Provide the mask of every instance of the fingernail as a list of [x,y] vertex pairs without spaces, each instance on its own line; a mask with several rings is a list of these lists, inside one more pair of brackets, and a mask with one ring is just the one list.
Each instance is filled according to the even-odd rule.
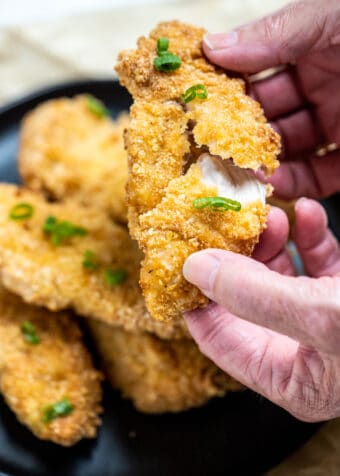
[[225,49],[234,46],[238,41],[238,35],[237,31],[233,31],[228,33],[208,34],[204,35],[203,41],[207,47],[211,50],[216,50]]
[[185,278],[190,282],[198,287],[204,292],[206,291],[208,293],[211,289],[215,275],[218,269],[220,262],[218,258],[207,251],[199,251],[201,252],[194,253],[188,257],[183,267],[183,274]]

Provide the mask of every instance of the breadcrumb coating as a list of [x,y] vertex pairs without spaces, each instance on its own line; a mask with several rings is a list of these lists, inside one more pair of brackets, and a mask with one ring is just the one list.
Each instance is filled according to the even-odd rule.
[[[111,222],[105,213],[97,208],[80,206],[77,202],[70,200],[64,203],[49,203],[39,194],[18,186],[3,183],[0,187],[0,280],[6,288],[18,294],[27,302],[46,307],[53,311],[69,308],[74,309],[78,314],[96,318],[115,326],[122,326],[129,330],[145,330],[156,333],[165,338],[182,337],[189,334],[184,322],[167,324],[154,321],[147,312],[138,282],[141,254],[135,242],[131,240],[126,229]],[[61,220],[66,220],[87,230],[87,235],[73,237],[58,246],[53,245],[42,229],[46,218],[51,215]],[[27,220],[11,220],[8,215],[13,206],[23,202],[32,205],[34,209],[33,216]],[[122,283],[112,286],[106,283],[104,273],[107,268],[127,270],[127,279]],[[101,267],[93,271],[84,268],[82,263],[86,249],[92,251]]]
[[[218,187],[206,184],[196,163],[199,157],[207,153],[225,160],[232,160],[235,165],[244,169],[262,169],[269,174],[278,166],[277,156],[280,149],[280,138],[267,123],[260,105],[246,94],[244,80],[229,78],[224,71],[209,63],[204,56],[201,47],[204,30],[175,21],[161,23],[146,37],[139,38],[137,49],[120,53],[116,69],[122,84],[128,88],[134,99],[130,114],[131,121],[126,134],[129,171],[127,186],[128,216],[131,235],[136,238],[145,255],[141,271],[141,285],[150,314],[155,318],[161,320],[181,319],[183,311],[206,305],[207,299],[193,286],[185,281],[181,271],[184,261],[191,253],[205,248],[216,247],[250,255],[265,225],[268,208],[257,195],[252,201],[242,204],[241,212],[227,211],[222,213],[206,209],[196,211],[192,205],[195,198],[218,195]],[[173,72],[157,71],[153,64],[157,51],[157,40],[162,37],[169,38],[169,52],[180,56],[181,66]],[[203,84],[207,91],[207,99],[195,98],[186,104],[180,97],[187,89],[198,84]]]
[[[66,312],[54,314],[46,310],[25,304],[20,298],[0,287],[0,391],[17,418],[39,438],[65,446],[73,445],[83,438],[95,438],[100,421],[99,415],[102,411],[101,402],[101,374],[93,368],[91,358],[82,341],[82,334],[74,316]],[[75,408],[69,415],[57,418],[48,423],[43,422],[44,408],[61,400],[66,397]],[[27,321],[33,325],[40,340],[36,346],[26,342],[21,331],[21,325]]]
[[127,155],[124,149],[123,133],[128,124],[128,114],[123,113],[115,120],[105,117],[99,117],[91,111],[88,105],[88,96],[82,95],[72,98],[58,98],[43,103],[26,115],[22,123],[18,161],[19,170],[25,185],[33,190],[41,191],[51,198],[60,200],[75,199],[81,204],[95,206],[108,212],[111,217],[126,224],[127,216],[125,197],[125,186],[127,178]]
[[195,209],[192,204],[193,200],[197,198],[217,195],[216,189],[203,184],[201,168],[198,164],[193,164],[186,175],[172,181],[167,189],[167,193],[158,206],[146,213],[141,215],[139,221],[138,237],[141,247],[147,251],[141,271],[141,285],[144,291],[147,307],[155,318],[162,320],[163,318],[181,320],[181,311],[191,309],[193,304],[197,307],[202,307],[208,304],[208,300],[199,290],[184,279],[182,273],[183,264],[188,255],[198,250],[208,248],[219,248],[250,255],[266,222],[267,212],[267,206],[263,205],[259,200],[243,207],[239,212],[231,211],[218,212],[209,208],[203,209]]
[[[210,152],[225,159],[232,158],[237,166],[256,169],[263,166],[271,174],[278,165],[276,158],[280,147],[280,138],[266,121],[260,104],[245,94],[245,84],[243,80],[229,78],[224,71],[209,63],[202,53],[202,38],[206,30],[176,21],[160,23],[147,37],[141,37],[138,41],[136,50],[121,51],[116,68],[120,81],[133,96],[135,102],[154,103],[153,107],[172,101],[182,106],[180,97],[188,88],[196,84],[204,84],[208,93],[207,99],[203,101],[196,99],[182,107],[182,114],[186,123],[190,120],[195,122],[193,133],[197,145],[209,147]],[[156,48],[157,40],[161,37],[169,38],[169,50],[181,58],[181,67],[170,74],[154,69],[153,60],[157,55]],[[140,124],[139,134],[149,140],[151,132]],[[170,143],[172,138],[163,137]],[[163,135],[160,129],[157,134]]]
[[201,406],[213,397],[222,396],[231,391],[241,390],[243,386],[219,369],[199,351],[198,347],[192,340],[184,339],[164,341],[147,333],[136,334],[116,328],[112,328],[102,323],[87,320],[96,346],[103,363],[103,367],[107,377],[113,387],[119,389],[126,398],[130,399],[138,410],[147,413],[179,412],[194,407]]

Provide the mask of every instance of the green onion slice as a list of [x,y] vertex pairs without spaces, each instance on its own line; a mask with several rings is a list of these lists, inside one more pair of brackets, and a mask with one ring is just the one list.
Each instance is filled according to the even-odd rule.
[[37,334],[35,326],[29,321],[26,321],[21,324],[21,331],[24,338],[26,342],[32,345],[36,345],[40,343],[40,339],[38,335]]
[[160,56],[169,49],[169,39],[165,37],[162,37],[157,40],[157,54]]
[[84,253],[83,257],[83,261],[82,263],[84,268],[85,268],[92,271],[98,269],[99,265],[97,258],[94,252],[90,250],[86,250]]
[[101,118],[105,117],[109,115],[109,111],[108,110],[105,106],[103,102],[91,95],[87,95],[86,97],[87,105],[88,109],[94,114],[98,117]]
[[19,203],[12,207],[9,214],[9,218],[13,220],[23,220],[31,218],[34,212],[34,209],[32,205],[28,203]]
[[58,221],[56,217],[52,216],[48,216],[43,225],[43,230],[48,236],[49,234],[52,244],[57,246],[64,242],[67,239],[76,236],[84,236],[87,234],[87,230],[85,228],[75,225],[71,222],[67,221]]
[[114,270],[110,268],[109,268],[105,270],[104,274],[104,278],[107,284],[111,286],[113,286],[121,283],[125,281],[127,277],[127,271],[124,269],[118,269]]
[[186,90],[184,94],[180,95],[183,102],[187,103],[191,101],[196,98],[203,99],[207,99],[208,95],[206,87],[202,84],[196,84]]
[[165,52],[164,54],[155,58],[153,63],[155,68],[160,71],[169,72],[173,71],[177,69],[181,66],[181,61],[179,57],[169,52]]
[[241,210],[241,203],[237,201],[228,198],[222,197],[202,197],[196,199],[192,202],[194,207],[198,209],[203,209],[207,207],[218,210],[222,211],[226,210],[239,211]]
[[48,423],[55,419],[55,418],[62,417],[69,415],[74,409],[74,405],[70,403],[70,401],[66,398],[64,398],[58,402],[57,403],[46,406],[43,410],[43,416],[42,418],[43,422]]

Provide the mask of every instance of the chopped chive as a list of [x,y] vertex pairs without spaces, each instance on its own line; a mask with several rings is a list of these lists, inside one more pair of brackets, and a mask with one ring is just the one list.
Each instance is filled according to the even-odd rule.
[[241,203],[237,201],[223,197],[203,197],[195,199],[192,203],[194,207],[198,209],[202,209],[208,207],[213,209],[222,211],[224,210],[241,211]]
[[90,250],[86,250],[84,253],[83,257],[83,261],[82,263],[84,268],[94,271],[94,270],[98,269],[99,265],[97,258],[94,252]]
[[104,274],[104,278],[107,284],[111,286],[113,286],[117,284],[119,284],[126,280],[127,276],[127,271],[124,269],[120,269],[114,270],[110,268],[109,268],[105,270]]
[[57,221],[56,217],[52,215],[47,217],[43,225],[43,231],[47,233],[48,233],[52,232],[55,228]]
[[40,343],[40,339],[38,335],[37,334],[35,326],[29,321],[26,321],[21,324],[21,331],[25,341],[32,345],[36,345]]
[[87,234],[87,230],[72,223],[68,221],[58,221],[56,217],[52,216],[48,216],[43,225],[43,231],[50,236],[51,243],[57,246],[64,242],[68,238],[76,236],[84,236]]
[[157,40],[157,53],[159,56],[168,50],[169,46],[169,39],[165,37],[162,37]]
[[186,90],[184,94],[180,95],[183,102],[187,103],[191,101],[196,98],[203,99],[207,99],[208,95],[206,87],[202,84],[196,84]]
[[23,220],[31,218],[34,212],[34,209],[32,205],[28,203],[19,203],[12,207],[9,214],[9,218],[13,220]]
[[105,106],[103,102],[91,95],[87,95],[86,97],[87,105],[88,109],[94,114],[98,117],[101,118],[105,117],[109,115],[109,111],[108,110]]
[[173,71],[177,69],[181,66],[181,61],[179,57],[169,52],[167,52],[159,56],[154,59],[154,63],[153,63],[155,68],[160,71],[169,72]]
[[58,402],[57,403],[46,406],[43,410],[43,416],[42,418],[43,422],[48,423],[55,419],[55,418],[62,417],[69,415],[74,409],[74,405],[70,403],[70,401],[66,398],[64,398]]

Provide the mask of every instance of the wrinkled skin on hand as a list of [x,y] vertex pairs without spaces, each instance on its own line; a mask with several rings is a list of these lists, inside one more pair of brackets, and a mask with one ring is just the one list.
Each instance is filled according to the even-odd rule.
[[208,308],[187,313],[186,320],[189,328],[201,351],[232,376],[286,409],[298,418],[307,421],[321,421],[340,415],[340,348],[339,344],[340,322],[340,253],[338,243],[327,227],[327,220],[323,208],[315,201],[300,198],[296,205],[296,218],[294,239],[303,261],[305,269],[311,277],[294,277],[294,269],[291,259],[284,246],[288,229],[287,220],[280,209],[272,209],[269,218],[268,228],[254,254],[263,264],[249,258],[220,250],[208,250],[191,255],[184,268],[185,277],[197,285],[214,302]]
[[[207,309],[186,314],[189,329],[203,352],[223,369],[243,383],[286,409],[300,419],[307,421],[320,421],[340,416],[340,344],[340,257],[339,244],[328,228],[326,214],[317,202],[303,198],[296,203],[293,238],[302,259],[307,276],[294,277],[294,267],[285,247],[288,233],[287,220],[280,210],[273,208],[269,216],[268,225],[253,255],[258,261],[229,252],[213,249],[193,254],[185,263],[184,276],[201,289],[213,302]],[[340,3],[334,0],[327,1],[314,0],[293,3],[271,16],[240,28],[231,34],[208,35],[205,41],[205,52],[210,60],[228,69],[254,73],[273,66],[290,64],[285,71],[262,81],[253,84],[253,93],[261,101],[267,116],[282,135],[284,144],[283,162],[270,181],[275,186],[277,195],[283,198],[294,198],[302,195],[319,198],[340,190],[340,154],[337,149],[320,158],[313,152],[318,145],[327,142],[340,143],[340,98],[338,94],[340,80]]]

